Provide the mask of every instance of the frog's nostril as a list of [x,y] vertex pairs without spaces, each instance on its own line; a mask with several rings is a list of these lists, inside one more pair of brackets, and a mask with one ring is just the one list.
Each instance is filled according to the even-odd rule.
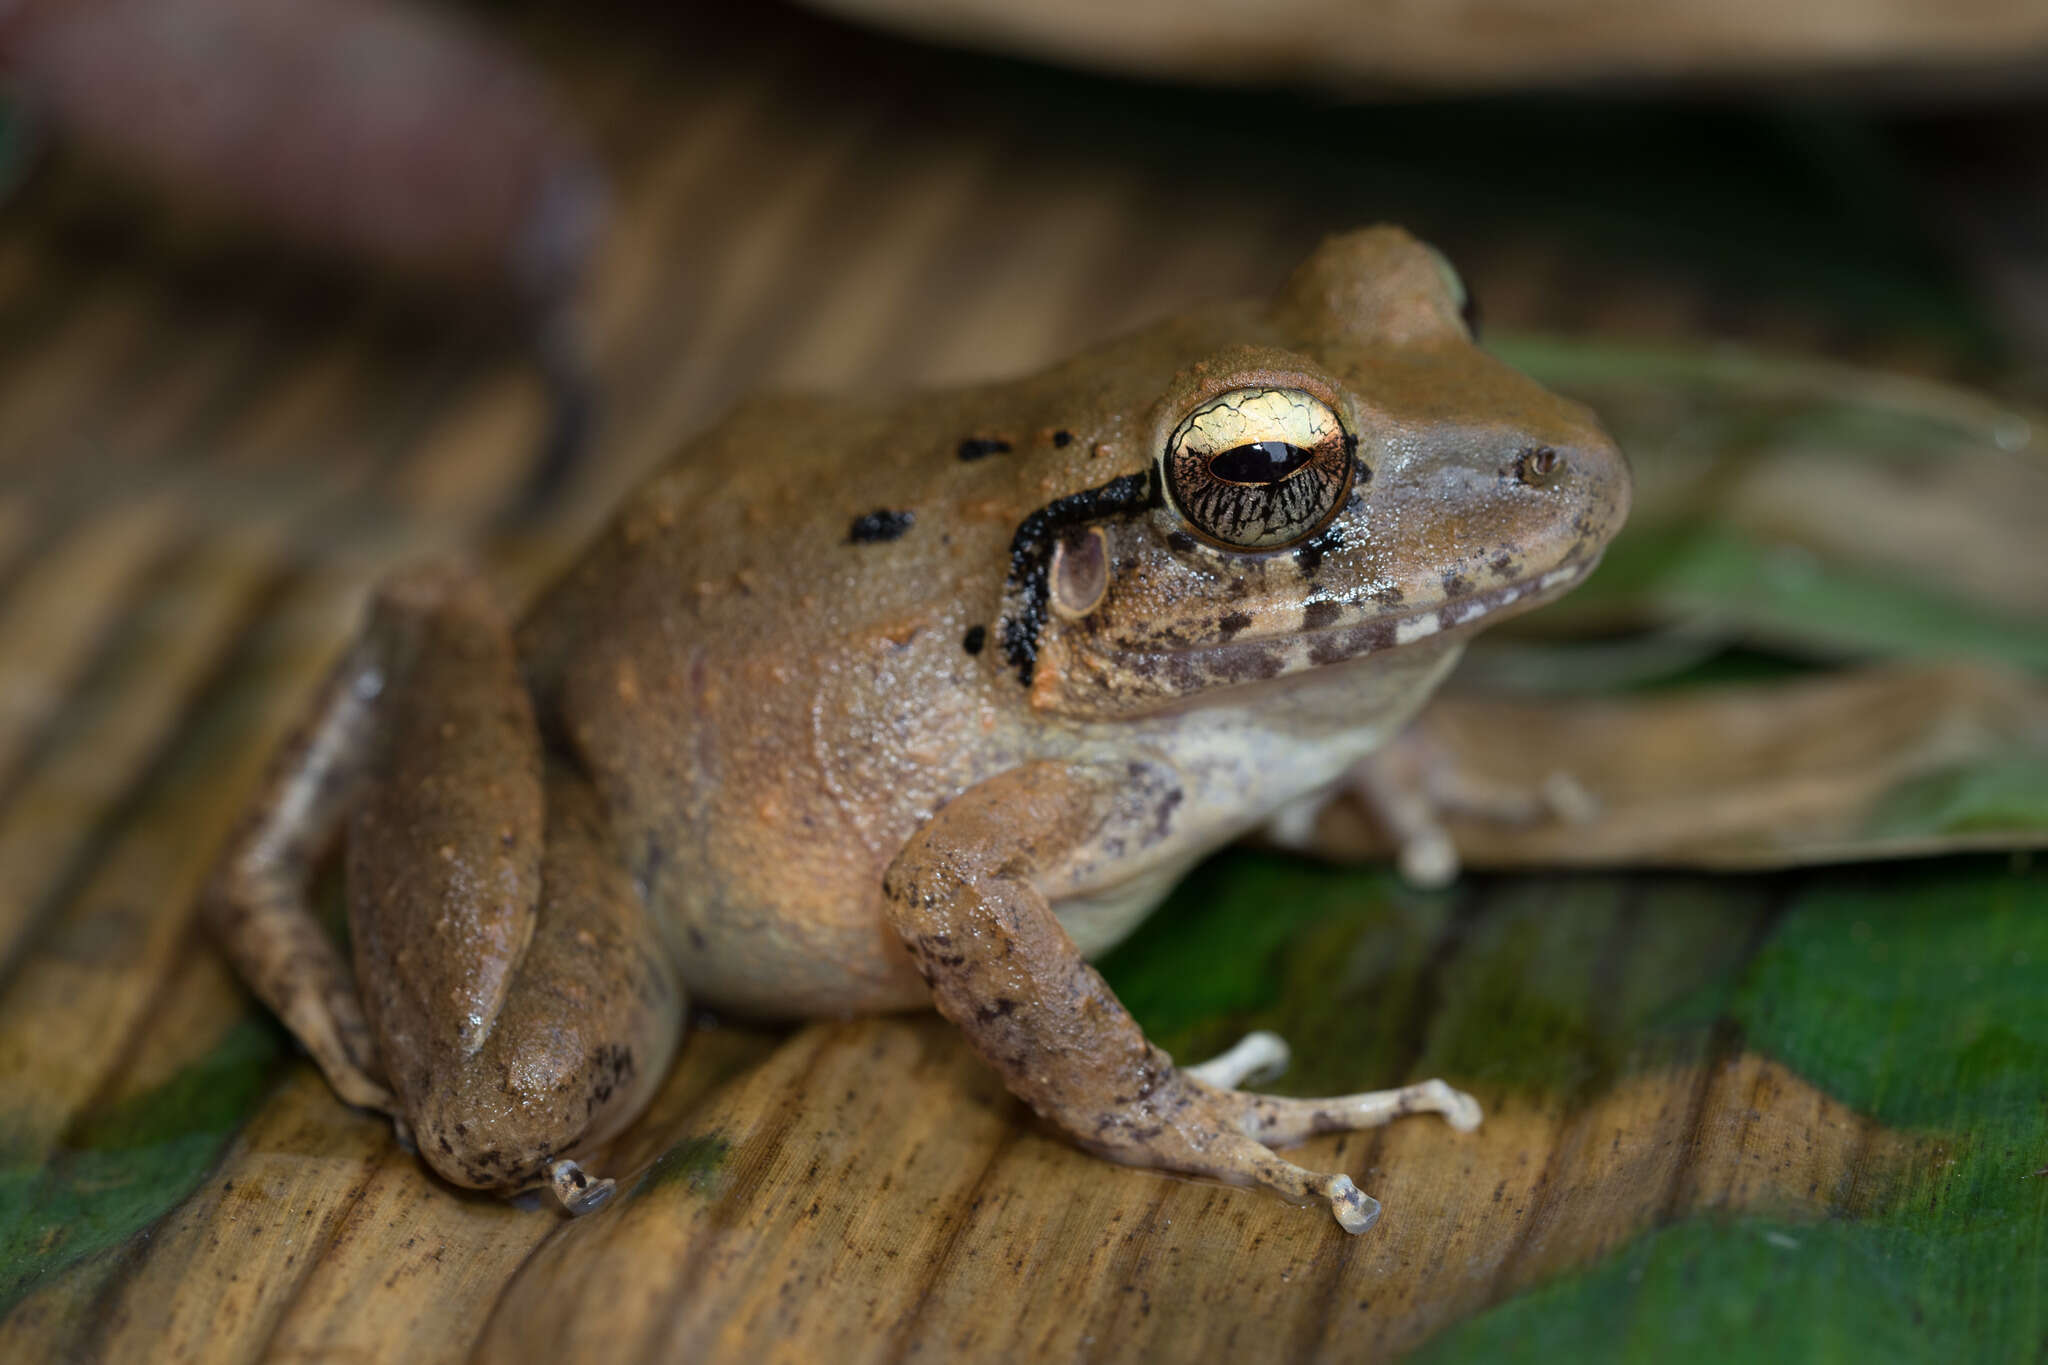
[[1518,456],[1514,466],[1515,478],[1524,485],[1547,486],[1556,482],[1564,475],[1567,460],[1554,448],[1547,445],[1524,449]]

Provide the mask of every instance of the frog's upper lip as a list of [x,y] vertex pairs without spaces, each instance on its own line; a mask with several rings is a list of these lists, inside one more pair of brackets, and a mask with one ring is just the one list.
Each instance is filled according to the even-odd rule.
[[1233,640],[1198,642],[1165,648],[1164,653],[1197,654],[1240,649],[1273,648],[1296,640],[1310,649],[1318,662],[1362,655],[1405,645],[1483,622],[1509,607],[1555,596],[1582,581],[1599,563],[1603,553],[1597,551],[1587,557],[1566,561],[1545,571],[1506,584],[1401,613],[1378,614],[1278,636],[1248,636]]
[[[1482,622],[1507,607],[1534,598],[1559,595],[1586,577],[1603,557],[1597,551],[1587,558],[1567,561],[1542,573],[1406,614],[1376,621],[1355,623],[1349,628],[1383,627],[1390,618],[1393,646],[1405,645],[1439,633]],[[1326,629],[1339,633],[1347,628],[1339,623]]]

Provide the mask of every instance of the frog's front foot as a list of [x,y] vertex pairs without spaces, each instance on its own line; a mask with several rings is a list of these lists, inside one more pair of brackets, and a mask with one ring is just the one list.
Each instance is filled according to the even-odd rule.
[[1343,1174],[1313,1172],[1284,1161],[1271,1150],[1317,1134],[1374,1127],[1407,1114],[1436,1112],[1462,1131],[1480,1122],[1478,1104],[1437,1079],[1393,1090],[1323,1099],[1291,1099],[1239,1091],[1235,1085],[1286,1062],[1287,1046],[1272,1033],[1255,1034],[1212,1062],[1184,1069],[1149,1041],[1064,930],[1032,876],[1117,815],[1125,793],[1152,790],[1122,774],[1045,763],[1013,770],[958,797],[909,841],[884,878],[891,920],[943,1013],[1001,1075],[1011,1091],[1092,1151],[1120,1162],[1263,1187],[1296,1204],[1324,1203],[1343,1228],[1357,1234],[1373,1224],[1379,1207]]
[[1287,1044],[1276,1033],[1256,1031],[1211,1061],[1180,1069],[1179,1077],[1214,1096],[1205,1106],[1221,1111],[1222,1121],[1239,1129],[1253,1144],[1241,1147],[1233,1141],[1222,1144],[1225,1160],[1213,1173],[1225,1179],[1263,1184],[1292,1199],[1306,1194],[1323,1200],[1346,1232],[1361,1234],[1376,1222],[1382,1208],[1376,1199],[1361,1192],[1347,1175],[1308,1172],[1274,1157],[1271,1150],[1317,1134],[1376,1126],[1409,1114],[1438,1112],[1455,1131],[1472,1131],[1483,1119],[1479,1104],[1470,1096],[1436,1079],[1396,1089],[1320,1099],[1296,1099],[1239,1091],[1237,1087],[1254,1076],[1270,1079],[1284,1070],[1290,1056]]
[[[1372,1126],[1412,1113],[1441,1113],[1452,1128],[1461,1132],[1476,1130],[1484,1116],[1476,1100],[1437,1078],[1402,1088],[1320,1100],[1302,1100],[1253,1094],[1241,1095],[1261,1109],[1261,1128],[1252,1134],[1270,1141],[1300,1140],[1272,1137],[1281,1128],[1301,1124],[1303,1108],[1353,1116],[1353,1120],[1327,1119],[1323,1127],[1310,1127],[1308,1133]],[[1181,1074],[1216,1090],[1236,1092],[1248,1079],[1272,1080],[1283,1074],[1292,1056],[1289,1046],[1280,1035],[1261,1029],[1248,1034],[1230,1049],[1206,1062],[1181,1068]]]
[[1169,1145],[1200,1156],[1190,1163],[1186,1155],[1160,1162],[1155,1154],[1137,1158],[1149,1164],[1190,1165],[1225,1181],[1261,1185],[1294,1202],[1323,1201],[1344,1230],[1358,1235],[1379,1219],[1380,1202],[1359,1190],[1347,1174],[1308,1171],[1280,1158],[1272,1151],[1315,1135],[1375,1127],[1411,1114],[1438,1113],[1455,1131],[1471,1131],[1481,1123],[1481,1110],[1474,1098],[1436,1079],[1394,1089],[1318,1099],[1289,1098],[1214,1087],[1204,1080],[1202,1067],[1182,1070],[1175,1080],[1190,1092],[1181,1103],[1182,1113],[1164,1135],[1139,1134],[1139,1146],[1149,1148],[1162,1136]]
[[1400,874],[1413,885],[1434,888],[1451,884],[1461,868],[1456,844],[1445,822],[1454,815],[1505,825],[1527,825],[1547,820],[1585,825],[1599,815],[1599,801],[1569,772],[1555,771],[1533,787],[1513,786],[1480,778],[1461,769],[1417,727],[1412,727],[1391,744],[1364,759],[1352,770],[1346,785],[1395,841]]

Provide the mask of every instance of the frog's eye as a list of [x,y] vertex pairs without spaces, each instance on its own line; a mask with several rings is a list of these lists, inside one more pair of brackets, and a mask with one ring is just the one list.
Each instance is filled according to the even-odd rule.
[[1195,529],[1220,545],[1243,549],[1272,549],[1300,541],[1323,527],[1341,503],[1350,484],[1353,441],[1330,406],[1305,391],[1280,388],[1235,389],[1197,407],[1173,430],[1164,453],[1165,479],[1175,507]]

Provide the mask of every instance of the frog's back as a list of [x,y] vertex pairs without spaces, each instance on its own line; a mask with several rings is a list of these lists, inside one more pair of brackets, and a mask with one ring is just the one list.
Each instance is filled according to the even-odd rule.
[[1080,436],[1051,417],[977,426],[973,413],[1018,408],[985,390],[925,397],[896,407],[785,398],[746,404],[647,483],[525,621],[520,642],[542,712],[603,790],[624,857],[667,930],[694,999],[758,1013],[813,1013],[915,1006],[924,989],[880,919],[880,876],[910,833],[952,795],[1023,756],[1013,717],[1023,691],[1000,661],[999,616],[1009,546],[1021,519],[1067,476],[1045,468],[1046,456],[1112,462],[1113,453],[1075,450]]

